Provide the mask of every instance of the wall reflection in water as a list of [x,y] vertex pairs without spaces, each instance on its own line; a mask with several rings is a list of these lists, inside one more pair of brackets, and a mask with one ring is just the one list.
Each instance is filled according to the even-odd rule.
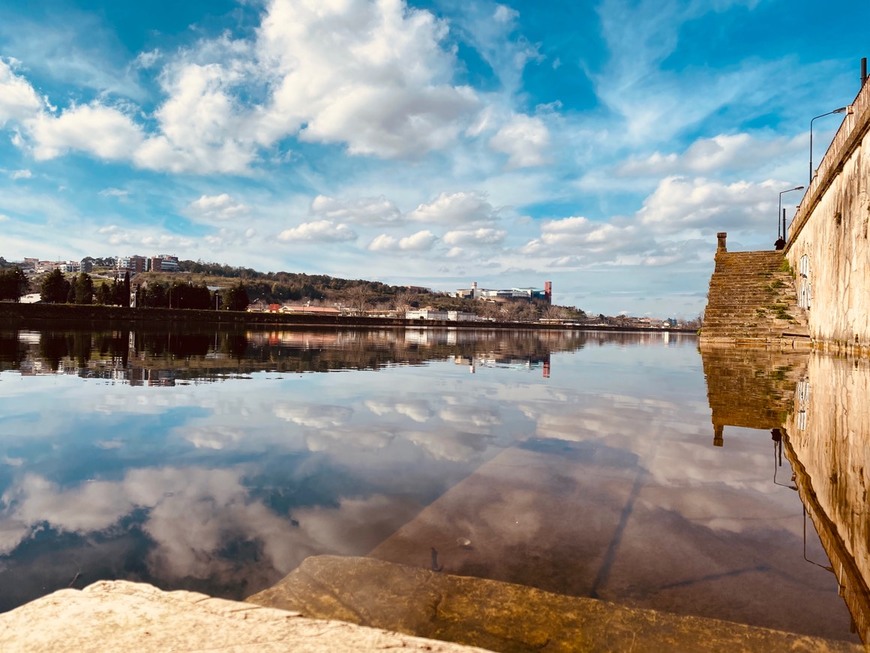
[[[865,643],[870,643],[870,506],[868,499],[870,477],[870,361],[859,359],[842,359],[821,354],[723,349],[702,352],[712,414],[715,445],[728,447],[726,425],[770,430],[773,449],[773,483],[798,493],[803,504],[804,537],[802,560],[834,575],[840,592],[852,615],[852,628]],[[822,550],[812,551],[817,536]]]
[[795,471],[795,479],[807,512],[816,528],[830,560],[830,569],[836,576],[844,599],[849,607],[864,642],[870,644],[870,499],[870,389],[870,362],[814,355],[809,360],[805,377],[798,384],[794,410],[786,423],[785,449]]

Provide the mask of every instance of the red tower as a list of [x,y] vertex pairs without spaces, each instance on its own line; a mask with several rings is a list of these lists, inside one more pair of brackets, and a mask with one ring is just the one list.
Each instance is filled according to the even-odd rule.
[[544,291],[546,299],[548,303],[552,304],[552,281],[546,281],[544,287]]

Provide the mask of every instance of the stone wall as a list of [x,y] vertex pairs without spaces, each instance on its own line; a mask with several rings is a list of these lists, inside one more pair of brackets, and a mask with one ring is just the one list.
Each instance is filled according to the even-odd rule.
[[786,256],[794,272],[800,301],[807,309],[810,334],[817,347],[828,350],[859,354],[870,354],[870,241],[868,237],[870,218],[870,83],[865,83],[853,103],[807,190],[789,230]]

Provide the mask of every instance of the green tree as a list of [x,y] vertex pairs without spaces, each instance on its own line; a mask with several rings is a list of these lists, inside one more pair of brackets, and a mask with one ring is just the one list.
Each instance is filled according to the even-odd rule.
[[128,269],[125,273],[122,289],[123,297],[118,299],[122,300],[117,303],[122,306],[129,307],[130,303],[131,293],[131,284],[130,273]]
[[231,311],[245,311],[250,303],[247,287],[244,284],[240,283],[222,292],[222,297],[224,308]]
[[92,277],[85,273],[81,273],[73,277],[70,287],[69,295],[72,303],[88,305],[93,303],[94,290]]
[[65,303],[69,294],[70,284],[59,269],[55,269],[43,278],[40,288],[41,300],[46,303]]
[[26,276],[20,267],[16,266],[9,269],[0,271],[0,300],[11,300],[18,302],[21,296],[26,293],[28,286],[28,281]]

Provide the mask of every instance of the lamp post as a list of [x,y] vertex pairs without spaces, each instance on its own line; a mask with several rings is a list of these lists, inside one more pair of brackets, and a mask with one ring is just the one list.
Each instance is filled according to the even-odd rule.
[[844,113],[848,110],[848,106],[844,106],[823,114],[813,117],[810,122],[810,152],[809,175],[809,181],[811,184],[813,177],[813,140],[812,136],[813,128],[813,123],[816,119],[834,114],[840,114]]
[[802,185],[779,192],[778,215],[777,222],[779,231],[779,216],[782,215],[782,227],[781,234],[777,242],[778,244],[781,240],[784,249],[786,232],[786,222],[784,213],[782,207],[782,195],[786,193],[805,189]]

